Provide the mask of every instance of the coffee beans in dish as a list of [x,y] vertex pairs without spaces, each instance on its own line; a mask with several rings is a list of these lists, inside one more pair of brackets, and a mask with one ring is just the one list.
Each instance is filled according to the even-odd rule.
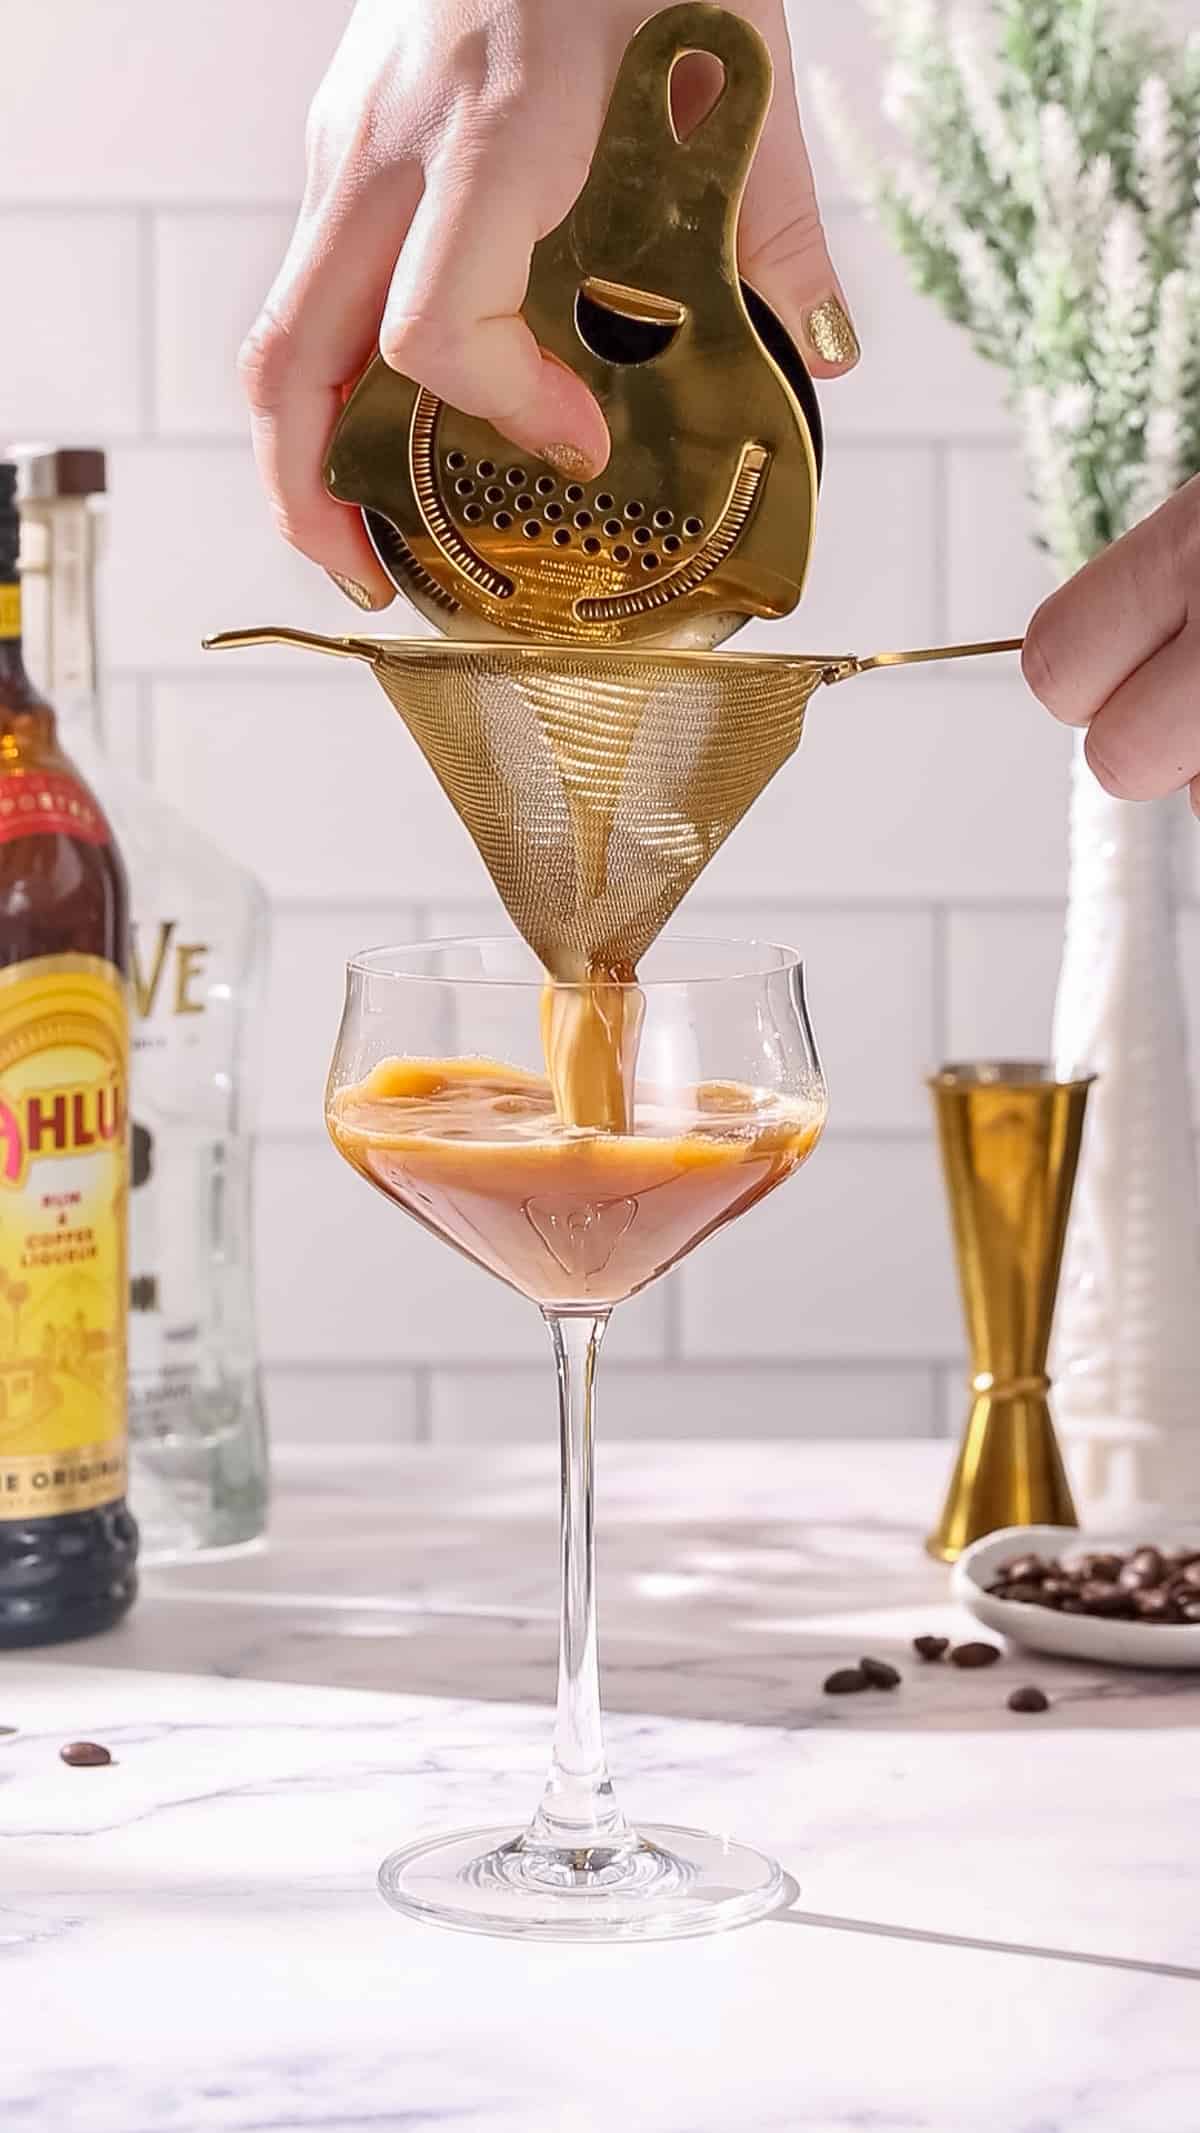
[[1026,1552],[999,1565],[988,1589],[993,1597],[1070,1614],[1171,1625],[1200,1623],[1200,1549],[1171,1549],[1144,1542],[1127,1552],[1087,1551],[1060,1559]]
[[98,1767],[111,1765],[113,1759],[110,1750],[101,1744],[89,1741],[76,1741],[64,1745],[60,1750],[60,1756],[63,1762],[72,1767]]

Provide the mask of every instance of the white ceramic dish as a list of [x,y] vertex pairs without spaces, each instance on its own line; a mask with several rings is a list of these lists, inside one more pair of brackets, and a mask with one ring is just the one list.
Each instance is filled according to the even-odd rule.
[[1195,1530],[1092,1539],[1073,1528],[1043,1525],[1007,1528],[970,1545],[951,1570],[951,1588],[955,1599],[983,1624],[1022,1646],[1062,1657],[1128,1666],[1200,1670],[1200,1624],[1156,1625],[1081,1615],[1067,1615],[1028,1603],[1005,1601],[987,1591],[1002,1562],[1027,1551],[1044,1555],[1070,1555],[1092,1547],[1121,1553],[1151,1539],[1164,1546],[1200,1545]]

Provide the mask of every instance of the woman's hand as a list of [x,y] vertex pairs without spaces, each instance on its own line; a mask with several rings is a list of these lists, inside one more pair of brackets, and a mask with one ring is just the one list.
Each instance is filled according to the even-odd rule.
[[[347,389],[378,345],[387,362],[465,412],[489,419],[517,446],[581,476],[601,471],[610,447],[603,415],[581,379],[542,352],[520,316],[533,246],[564,218],[584,183],[622,52],[648,11],[647,0],[360,0],[309,114],[305,195],[285,261],[240,357],[258,464],[282,534],[327,569],[363,607],[383,607],[393,595],[355,512],[329,498],[320,476],[325,448]],[[783,0],[737,0],[770,44],[775,64],[774,99],[746,194],[741,223],[741,267],[799,341],[816,376],[832,376],[851,368],[859,352],[826,247],[797,109]]]
[[1069,725],[1087,728],[1086,757],[1100,784],[1115,797],[1136,800],[1158,798],[1189,784],[1193,811],[1200,815],[1200,476],[1135,529],[1098,556],[1038,609],[1026,637],[1023,666],[1029,686],[1054,715]]

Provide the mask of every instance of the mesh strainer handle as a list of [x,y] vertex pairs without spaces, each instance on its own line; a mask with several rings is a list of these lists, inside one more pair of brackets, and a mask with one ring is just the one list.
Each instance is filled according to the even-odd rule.
[[938,661],[987,656],[1020,651],[1023,647],[1023,638],[881,652],[871,655],[841,655],[818,661],[823,667],[822,679],[830,685],[875,669]]
[[289,644],[335,656],[359,658],[375,665],[382,651],[379,641],[348,636],[332,637],[284,626],[262,626],[216,633],[201,640],[204,650],[234,648],[270,644]]

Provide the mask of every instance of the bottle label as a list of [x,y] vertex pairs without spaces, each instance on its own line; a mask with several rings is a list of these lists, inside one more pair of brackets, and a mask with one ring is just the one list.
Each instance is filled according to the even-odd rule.
[[125,1374],[128,1022],[124,983],[111,963],[86,955],[61,955],[22,962],[0,972],[0,1520],[60,1515],[121,1500],[126,1490]]
[[65,834],[95,845],[109,842],[109,827],[100,809],[85,788],[66,772],[18,769],[0,776],[0,843],[39,833]]
[[21,591],[19,583],[6,582],[0,584],[0,641],[10,641],[21,638],[22,632]]

